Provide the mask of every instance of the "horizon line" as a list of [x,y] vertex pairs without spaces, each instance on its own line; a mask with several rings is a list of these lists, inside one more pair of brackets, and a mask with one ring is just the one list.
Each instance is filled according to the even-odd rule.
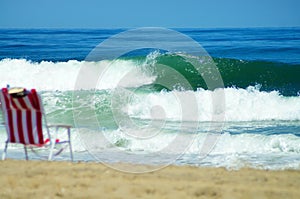
[[247,28],[251,29],[268,28],[272,29],[273,28],[300,28],[300,26],[254,26],[236,27],[232,26],[214,27],[172,27],[154,26],[139,26],[135,27],[0,27],[0,29],[83,29],[81,30],[86,29],[128,29],[147,28],[157,28],[176,29],[247,29]]

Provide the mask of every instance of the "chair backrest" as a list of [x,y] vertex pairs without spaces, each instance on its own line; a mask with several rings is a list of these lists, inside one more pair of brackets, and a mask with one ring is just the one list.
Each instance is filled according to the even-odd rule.
[[8,88],[3,88],[0,92],[0,97],[6,130],[7,130],[8,142],[12,143],[33,144],[38,145],[44,143],[43,131],[42,126],[43,108],[41,99],[35,89],[29,90],[31,91],[26,91],[26,95],[22,96],[15,96],[9,93]]

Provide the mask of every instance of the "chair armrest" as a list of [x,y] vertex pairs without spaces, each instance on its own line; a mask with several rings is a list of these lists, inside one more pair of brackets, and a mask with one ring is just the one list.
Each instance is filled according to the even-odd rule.
[[50,124],[52,125],[47,125],[48,128],[64,128],[69,129],[73,127],[71,125],[63,124]]

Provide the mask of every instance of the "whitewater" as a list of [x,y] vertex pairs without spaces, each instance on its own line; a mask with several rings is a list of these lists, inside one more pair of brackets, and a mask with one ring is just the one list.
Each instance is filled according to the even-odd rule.
[[[284,44],[275,43],[272,51],[267,51],[262,44],[261,40],[276,40],[280,36],[293,43],[298,34],[291,37],[288,33],[294,30],[281,30],[270,37],[268,29],[254,30],[261,34],[253,35],[253,31],[227,30],[183,30],[183,33],[190,34],[197,42],[203,42],[209,52],[213,54],[213,59],[223,79],[224,87],[210,89],[186,61],[186,54],[181,52],[173,54],[162,52],[156,49],[141,53],[134,54],[113,60],[85,61],[84,56],[94,47],[88,42],[79,49],[72,48],[62,41],[74,36],[74,42],[87,37],[92,40],[102,31],[65,31],[61,35],[59,30],[48,31],[60,38],[62,43],[49,37],[43,41],[33,40],[20,49],[9,45],[14,42],[9,38],[0,50],[0,86],[35,88],[40,92],[49,123],[67,123],[74,127],[72,137],[76,161],[123,162],[162,165],[174,164],[216,167],[226,167],[230,169],[249,167],[264,169],[300,169],[300,84],[298,76],[300,69],[296,54],[299,50],[297,45],[284,52]],[[80,74],[85,71],[87,76],[100,71],[102,75],[93,85],[88,82],[78,83]],[[32,30],[32,34],[16,31],[2,30],[2,38],[8,32],[21,38],[41,34],[38,30]],[[22,147],[12,146],[11,157],[22,158]],[[232,33],[242,36],[247,33],[253,44],[251,45],[246,41],[239,45],[240,37],[231,37]],[[3,124],[0,128],[0,148],[3,148],[6,135]],[[44,47],[33,53],[36,46],[34,42],[45,43]],[[210,37],[210,33],[219,34],[224,43]],[[49,46],[55,42],[63,51],[57,52]],[[170,82],[167,87],[160,85],[163,79]],[[205,64],[206,59],[199,57],[200,61]],[[187,80],[176,82],[177,78],[181,78]],[[67,153],[61,160],[67,159]],[[167,65],[172,70],[165,70]],[[106,37],[109,31],[104,31]],[[71,48],[73,53],[67,50]],[[115,30],[110,33],[116,34]],[[260,53],[265,51],[264,56]]]
[[[131,60],[104,61],[98,62],[91,62],[71,60],[66,62],[52,62],[44,61],[39,63],[29,61],[22,59],[5,59],[0,61],[0,72],[1,86],[5,88],[8,84],[16,87],[21,85],[27,88],[35,88],[40,91],[47,92],[66,92],[74,90],[77,76],[81,67],[86,66],[92,69],[110,65],[108,75],[102,78],[100,83],[89,89],[104,90],[114,89],[118,87],[127,88],[136,88],[153,83],[157,77],[148,74],[139,64]],[[226,107],[222,110],[225,114],[224,121],[257,121],[280,120],[295,121],[300,120],[300,100],[299,96],[284,96],[278,91],[260,91],[261,85],[250,85],[245,88],[239,88],[234,86],[222,89],[225,93]],[[195,91],[176,90],[170,91],[163,90],[151,93],[139,93],[130,103],[128,107],[128,114],[141,119],[151,119],[150,109],[154,106],[162,106],[166,112],[166,116],[169,120],[180,121],[180,105],[175,96],[180,93],[187,102],[191,91],[196,97],[199,110],[198,121],[211,121],[211,116],[213,113],[213,105],[211,101],[211,94],[220,92],[220,88],[212,91],[199,88]],[[129,73],[130,74],[129,81],[119,83],[118,80]],[[11,71],[14,71],[11,76],[7,76]],[[193,121],[193,118],[189,118],[188,121]],[[156,120],[161,118],[152,118]],[[141,78],[134,78],[137,76]]]

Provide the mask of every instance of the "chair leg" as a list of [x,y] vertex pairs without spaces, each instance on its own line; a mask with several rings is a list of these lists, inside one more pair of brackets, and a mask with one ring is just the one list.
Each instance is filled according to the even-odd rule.
[[[53,157],[54,148],[56,143],[56,136],[54,140],[53,138],[52,141],[50,137],[50,146],[51,144],[50,148],[50,152],[48,157],[48,161],[51,161]],[[57,136],[58,131],[58,127],[56,127],[55,130],[55,135]]]
[[73,155],[72,148],[71,139],[71,135],[70,128],[68,128],[68,141],[70,153],[70,157],[72,162],[73,162]]
[[72,150],[71,141],[69,141],[70,157],[72,162],[73,162],[73,154]]
[[8,145],[8,141],[6,141],[5,144],[5,146],[2,157],[2,160],[5,160],[6,158],[7,151]]
[[28,159],[28,154],[26,145],[24,145],[25,157],[27,161]]
[[48,161],[51,161],[53,156],[53,153],[55,145],[55,141],[53,139],[50,144],[51,144],[50,151],[48,158]]

